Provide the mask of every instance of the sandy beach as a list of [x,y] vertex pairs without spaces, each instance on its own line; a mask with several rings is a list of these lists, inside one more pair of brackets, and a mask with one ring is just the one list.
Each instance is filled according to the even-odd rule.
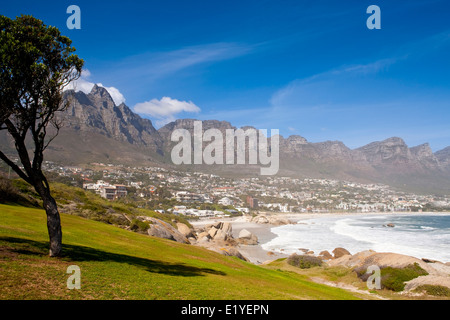
[[[243,228],[258,236],[258,245],[239,245],[237,248],[249,261],[256,264],[260,264],[280,258],[289,256],[279,252],[266,251],[261,246],[277,236],[270,230],[277,226],[270,224],[260,224],[248,221],[252,218],[249,216],[240,216],[242,217],[228,218],[220,218],[206,219],[191,221],[190,222],[196,229],[216,222],[225,221],[231,222],[232,226],[232,234],[234,238],[238,238],[239,233]],[[305,220],[317,217],[323,217],[329,215],[348,215],[348,213],[335,213],[331,214],[325,213],[300,213],[296,214],[288,213],[271,213],[267,214],[260,214],[263,215],[287,219],[295,223],[301,220]]]

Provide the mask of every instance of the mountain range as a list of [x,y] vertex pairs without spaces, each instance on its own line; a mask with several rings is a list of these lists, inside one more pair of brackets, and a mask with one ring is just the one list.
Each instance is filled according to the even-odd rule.
[[[69,101],[67,110],[58,116],[62,120],[63,126],[58,135],[46,151],[45,159],[75,165],[97,162],[145,166],[158,165],[179,170],[206,171],[229,176],[258,176],[260,167],[256,165],[192,165],[174,166],[170,157],[172,148],[175,143],[171,141],[171,133],[176,129],[185,129],[192,133],[195,119],[179,119],[164,126],[157,130],[150,120],[142,118],[124,104],[116,105],[108,92],[105,88],[95,85],[88,95],[82,92],[66,91],[63,98]],[[450,194],[450,147],[433,153],[428,143],[413,147],[408,147],[404,140],[398,137],[392,137],[382,141],[373,142],[357,149],[350,149],[342,141],[329,141],[313,143],[298,135],[293,135],[286,138],[279,136],[280,160],[280,169],[277,175],[304,178],[320,178],[346,180],[368,183],[383,183],[409,191],[444,194]],[[238,129],[226,121],[202,120],[203,130],[214,128],[224,133],[226,129]],[[3,132],[0,138],[0,145],[13,150],[13,144]]]

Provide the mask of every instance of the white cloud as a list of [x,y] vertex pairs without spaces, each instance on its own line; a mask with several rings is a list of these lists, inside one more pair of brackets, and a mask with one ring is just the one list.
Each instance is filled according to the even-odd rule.
[[117,106],[121,104],[121,103],[125,103],[126,100],[122,93],[116,88],[114,87],[106,87],[104,86],[100,83],[96,84],[101,87],[103,87],[108,91],[112,98],[114,102]]
[[190,112],[197,113],[202,110],[192,102],[181,101],[167,97],[163,97],[161,100],[153,99],[147,102],[139,103],[134,106],[134,111],[140,114],[147,115],[157,119],[156,124],[159,125],[163,125],[175,120],[175,115],[176,115],[182,112]]
[[95,84],[87,80],[91,77],[91,75],[90,71],[86,69],[84,69],[81,74],[80,78],[76,80],[71,82],[66,86],[64,90],[75,90],[76,92],[81,91],[87,94],[91,91],[94,85]]
[[[88,80],[91,76],[90,70],[84,69],[79,79],[70,83],[65,88],[65,90],[75,90],[76,92],[81,91],[85,93],[85,94],[89,94],[95,84],[95,83]],[[107,90],[116,105],[120,105],[120,104],[125,102],[126,100],[122,93],[118,89],[114,87],[106,87],[101,83],[97,83],[98,86],[103,87]]]
[[110,77],[114,78],[117,77],[126,78],[134,81],[147,82],[152,81],[169,76],[180,73],[190,68],[196,68],[209,63],[213,63],[232,59],[249,54],[255,49],[255,45],[250,45],[232,42],[220,42],[201,45],[190,46],[170,51],[153,52],[153,51],[127,57],[117,63],[110,71]]

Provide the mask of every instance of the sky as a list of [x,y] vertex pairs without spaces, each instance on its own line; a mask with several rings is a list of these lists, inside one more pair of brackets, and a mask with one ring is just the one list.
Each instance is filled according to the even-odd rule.
[[[450,2],[446,0],[344,0],[248,1],[244,0],[162,1],[86,1],[82,0],[60,1],[17,1],[2,2],[0,14],[13,18],[21,14],[30,14],[59,29],[72,40],[77,53],[85,62],[85,71],[75,85],[76,90],[89,91],[95,83],[107,88],[117,104],[124,103],[141,116],[150,119],[157,128],[175,119],[184,118],[225,120],[237,127],[249,125],[259,129],[278,129],[282,136],[301,135],[311,142],[339,140],[352,149],[395,136],[403,138],[410,147],[428,142],[434,152],[450,145]],[[380,7],[380,29],[368,29],[367,22],[373,13],[366,10],[371,4]],[[68,29],[67,22],[74,12],[66,10],[71,4],[80,7],[80,29]]]

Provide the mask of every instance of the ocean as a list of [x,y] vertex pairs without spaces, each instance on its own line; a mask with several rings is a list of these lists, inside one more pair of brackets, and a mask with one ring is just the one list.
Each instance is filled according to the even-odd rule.
[[[286,225],[272,228],[271,232],[277,236],[262,246],[264,250],[287,253],[302,253],[301,249],[311,250],[318,254],[325,249],[331,253],[336,247],[342,247],[354,254],[358,252],[371,249],[377,252],[390,252],[408,255],[419,258],[424,258],[436,260],[443,262],[450,262],[450,213],[421,213],[419,214],[379,214],[331,215],[308,219],[300,220],[295,224]],[[393,227],[388,227],[387,224],[393,224]]]

